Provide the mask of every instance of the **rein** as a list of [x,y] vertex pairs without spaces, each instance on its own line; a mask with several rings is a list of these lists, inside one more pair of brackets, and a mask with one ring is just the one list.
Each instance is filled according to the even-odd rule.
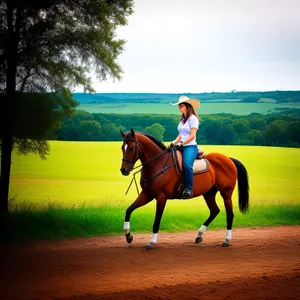
[[[166,166],[166,165],[169,160],[172,153],[170,151],[169,154],[163,166],[163,167],[160,172],[156,173],[156,174],[151,176],[149,179],[145,179],[146,183],[147,182],[154,179],[165,172],[167,170],[177,165],[175,164],[173,164],[167,167]],[[167,151],[167,149],[158,156],[160,157],[163,153],[164,155]],[[147,161],[146,161],[144,165],[152,160],[150,159]],[[159,157],[153,157],[155,159]]]
[[[163,155],[167,152],[167,149],[161,153],[151,158],[145,162],[135,167],[132,167],[132,170],[134,170],[140,167],[142,167],[140,170],[136,171],[133,175],[133,177],[125,194],[126,196],[134,180],[135,184],[137,191],[137,192],[139,196],[139,191],[135,176],[140,172],[142,171],[144,166],[157,159]],[[155,178],[161,174],[168,169],[174,166],[175,164],[172,165],[167,168],[165,168],[165,166],[167,163],[170,157],[171,152],[168,156],[166,161],[165,162],[162,170],[156,174],[152,176],[148,179],[145,181],[147,182]],[[124,159],[124,161],[130,162],[128,161]],[[143,177],[143,173],[141,173],[142,175]]]
[[[132,141],[136,143],[136,146],[132,161],[130,161],[125,158],[121,160],[129,163],[132,169],[133,170],[134,170],[141,167],[141,169],[140,169],[133,174],[133,177],[125,194],[126,196],[134,180],[135,184],[137,191],[137,192],[139,196],[139,191],[135,176],[140,172],[141,172],[142,176],[144,176],[142,171],[145,166],[146,165],[159,158],[169,151],[166,149],[161,153],[153,157],[152,157],[145,162],[135,167],[134,168],[133,162],[138,152],[140,147],[142,148],[138,141],[134,139],[130,138],[127,138],[123,141],[128,140]],[[162,169],[157,173],[153,175],[149,178],[144,180],[146,183],[156,178],[167,170],[177,165],[177,162],[167,167],[166,168],[167,163],[169,160],[172,153],[173,149],[172,150],[167,157]]]

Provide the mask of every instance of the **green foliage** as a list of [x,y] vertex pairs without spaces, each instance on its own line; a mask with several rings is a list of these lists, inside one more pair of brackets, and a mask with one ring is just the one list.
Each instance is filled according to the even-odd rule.
[[[116,39],[115,33],[116,27],[126,25],[128,16],[133,13],[133,0],[111,1],[101,1],[93,0],[77,2],[69,0],[63,1],[52,1],[42,1],[37,5],[33,5],[31,1],[20,2],[14,1],[9,5],[5,0],[0,7],[0,15],[4,29],[0,32],[1,48],[2,49],[0,63],[4,66],[8,51],[18,51],[17,72],[17,84],[16,89],[20,91],[32,91],[49,89],[61,91],[63,87],[82,85],[85,91],[93,92],[90,79],[87,74],[92,65],[100,80],[105,80],[108,75],[120,80],[122,69],[116,60],[124,48],[124,40]],[[16,44],[12,45],[8,41],[13,30]],[[2,73],[1,83],[5,82],[5,72]],[[12,14],[12,20],[8,18],[9,13],[14,11],[18,13]],[[21,45],[18,49],[12,48]]]
[[254,117],[249,119],[249,127],[252,129],[256,129],[261,131],[264,130],[266,124],[266,120],[264,118],[260,117]]
[[288,129],[288,124],[289,123],[284,120],[275,120],[266,126],[266,127],[264,131],[265,139],[267,145],[284,145],[288,143],[289,134]]
[[254,102],[254,103],[259,101],[260,99],[260,97],[254,96],[247,96],[249,97],[245,97],[243,100],[243,102]]
[[244,119],[239,119],[241,120],[234,120],[233,123],[233,128],[236,134],[237,133],[238,135],[242,135],[248,132],[249,130],[248,121]]
[[[0,133],[5,131],[6,135],[13,134],[15,145],[23,154],[33,151],[39,153],[44,158],[48,150],[44,139],[55,138],[52,133],[59,128],[62,117],[68,118],[74,111],[74,107],[78,104],[74,99],[71,91],[75,86],[82,85],[84,91],[94,92],[88,72],[92,66],[99,80],[106,80],[107,76],[121,80],[122,68],[117,62],[117,58],[124,49],[125,40],[116,39],[115,32],[117,27],[126,25],[128,16],[133,13],[133,0],[111,1],[56,1],[48,0],[35,4],[31,1],[2,1],[0,7],[0,22],[2,26],[0,32],[0,94],[4,95],[1,99],[1,116]],[[73,127],[83,126],[78,124],[64,124],[60,134],[66,138],[82,137],[82,134],[72,133]],[[91,135],[89,129],[86,135]],[[11,123],[3,120],[10,119]],[[97,131],[96,138],[100,137]]]
[[[289,110],[279,113],[274,113],[265,115],[259,114],[251,114],[247,116],[240,116],[227,114],[201,115],[201,124],[197,133],[197,140],[199,144],[230,145],[236,144],[243,145],[269,145],[298,147],[300,145],[299,140],[299,126],[300,110]],[[179,119],[179,115],[160,115],[156,114],[151,116],[144,114],[135,114],[131,115],[125,114],[111,114],[91,113],[85,112],[85,118],[98,120],[102,128],[102,135],[94,140],[110,140],[121,141],[121,136],[119,133],[119,129],[126,131],[133,127],[137,131],[148,133],[153,135],[160,140],[171,141],[178,134],[177,129]],[[66,127],[70,124],[69,120],[64,121],[61,131],[58,131],[58,139],[63,140],[88,140],[88,137],[84,137],[85,133],[83,131],[81,137],[77,134],[70,134],[81,131],[78,127],[78,122],[79,118],[76,113],[72,118],[77,125],[69,126],[70,133],[68,134]],[[78,115],[82,115],[82,111],[78,111]]]
[[291,140],[300,145],[300,121],[292,121],[294,122],[290,122],[288,126],[289,126],[289,131]]
[[[125,208],[117,208],[112,206],[93,208],[83,206],[77,208],[65,206],[50,206],[44,209],[38,209],[29,206],[14,212],[8,216],[0,218],[0,226],[5,229],[2,237],[2,241],[14,241],[47,240],[55,240],[67,238],[118,235],[123,234],[123,226],[124,212]],[[258,207],[254,207],[246,216],[236,212],[234,221],[233,228],[286,225],[300,225],[300,206],[294,206],[282,205],[276,206],[265,205]],[[171,207],[166,209],[162,220],[160,232],[181,232],[193,229],[196,233],[201,223],[208,217],[208,210],[197,211],[194,207],[190,210],[187,202],[184,209],[176,210]],[[153,222],[153,213],[141,208],[132,215],[131,222],[131,229],[133,234],[136,233],[146,232],[150,234]],[[225,230],[225,224],[226,215],[224,209],[221,212],[214,221],[210,224],[209,229],[221,229]]]
[[154,136],[158,139],[162,141],[163,139],[163,135],[165,130],[163,126],[161,124],[157,123],[154,124],[145,128],[144,132]]
[[120,134],[120,130],[116,125],[111,122],[108,123],[104,122],[102,126],[102,140],[109,141],[116,141],[121,139]]
[[78,127],[78,135],[80,140],[90,140],[88,141],[94,140],[98,140],[101,136],[102,130],[100,125],[99,122],[93,120],[91,121],[82,121]]
[[14,110],[14,115],[12,121],[12,134],[14,138],[14,146],[20,153],[27,154],[31,152],[38,154],[44,160],[49,151],[48,139],[56,138],[54,132],[60,128],[62,118],[67,118],[72,115],[77,104],[77,102],[73,99],[72,94],[66,95],[55,93],[22,93],[18,92],[16,95],[16,100]]
[[[82,86],[85,91],[94,92],[88,72],[94,72],[99,80],[106,80],[107,76],[120,80],[123,70],[116,60],[124,48],[125,40],[117,39],[115,33],[118,26],[126,25],[127,17],[133,13],[133,0],[102,1],[96,0],[78,1],[68,0],[62,1],[48,0],[36,2],[30,1],[4,1],[0,2],[0,125],[1,163],[0,194],[0,211],[8,213],[8,196],[10,179],[11,155],[14,143],[19,150],[25,154],[31,151],[38,153],[44,158],[48,151],[46,139],[52,135],[51,130],[55,129],[63,116],[67,118],[75,104],[71,91],[74,87]],[[48,102],[43,102],[42,112],[35,109],[40,105],[35,105],[33,110],[26,115],[32,119],[26,124],[26,117],[19,108],[20,96],[16,92],[20,94],[27,93],[34,97],[42,98],[44,93],[50,92],[48,99],[60,104],[55,111]],[[94,122],[89,124],[87,134],[89,138],[98,137],[100,125],[95,129],[98,125]],[[70,137],[73,133],[66,133],[67,126],[64,126],[63,137]],[[39,117],[40,112],[43,116],[48,115],[45,119]]]

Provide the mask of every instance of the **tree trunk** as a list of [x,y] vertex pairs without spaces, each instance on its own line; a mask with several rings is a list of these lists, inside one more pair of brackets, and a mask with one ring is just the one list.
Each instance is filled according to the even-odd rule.
[[11,163],[12,143],[12,137],[7,135],[6,136],[2,136],[2,145],[1,166],[0,188],[0,214],[7,214],[8,212],[8,205],[9,189],[10,175]]
[[20,27],[20,12],[19,8],[14,8],[13,3],[8,2],[7,16],[8,36],[7,58],[6,81],[6,95],[1,98],[0,108],[1,114],[1,128],[2,130],[1,135],[2,142],[1,165],[0,188],[0,213],[8,214],[8,206],[9,186],[10,180],[11,158],[13,142],[12,127],[14,115],[13,109],[15,106],[16,78],[18,59],[18,47]]

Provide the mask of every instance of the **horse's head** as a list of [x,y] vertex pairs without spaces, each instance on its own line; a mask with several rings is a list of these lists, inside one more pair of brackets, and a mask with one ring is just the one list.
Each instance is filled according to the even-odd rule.
[[135,163],[139,158],[139,144],[137,139],[136,138],[135,133],[132,128],[129,132],[125,133],[121,130],[120,131],[123,138],[123,142],[122,147],[123,156],[121,168],[120,170],[123,175],[128,176],[130,172],[133,168]]

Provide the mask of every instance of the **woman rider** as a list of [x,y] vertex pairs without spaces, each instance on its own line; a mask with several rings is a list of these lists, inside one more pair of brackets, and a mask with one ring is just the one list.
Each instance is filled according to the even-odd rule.
[[193,186],[194,180],[193,169],[193,165],[198,153],[198,149],[196,139],[196,133],[198,129],[199,125],[199,118],[195,110],[195,109],[200,107],[200,101],[196,99],[190,99],[186,96],[180,96],[177,103],[170,103],[173,105],[178,105],[180,111],[182,115],[181,116],[179,124],[177,128],[179,133],[175,140],[171,144],[175,145],[182,154],[183,173],[184,183],[184,189],[182,195],[182,199],[188,199],[193,197]]

